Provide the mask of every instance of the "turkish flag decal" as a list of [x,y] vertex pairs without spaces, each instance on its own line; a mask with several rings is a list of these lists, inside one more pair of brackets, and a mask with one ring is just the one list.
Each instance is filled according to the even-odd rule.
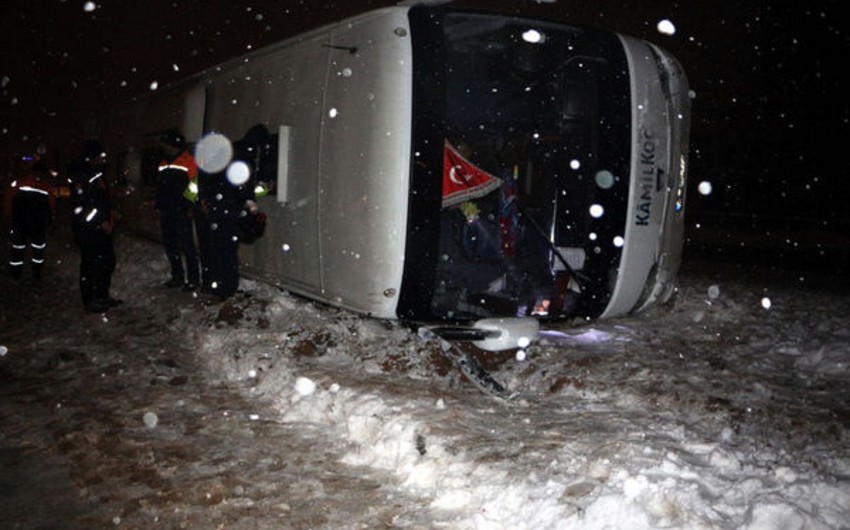
[[481,197],[500,187],[501,180],[471,163],[465,158],[449,143],[445,141],[444,154],[444,170],[442,192],[442,207],[448,207],[472,199]]

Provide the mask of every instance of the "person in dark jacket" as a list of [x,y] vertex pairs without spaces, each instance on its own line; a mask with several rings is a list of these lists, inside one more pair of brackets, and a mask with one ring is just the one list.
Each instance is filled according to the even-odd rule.
[[192,202],[187,196],[189,184],[197,178],[197,166],[193,155],[188,151],[184,137],[178,131],[168,131],[159,139],[166,156],[159,164],[156,200],[156,208],[160,215],[162,235],[167,258],[171,269],[171,277],[164,285],[168,287],[182,287],[187,291],[195,290],[199,285],[200,276],[199,261],[195,246],[192,215],[193,213]]
[[237,292],[239,279],[239,223],[247,208],[256,208],[254,199],[267,193],[273,169],[269,147],[274,141],[264,126],[258,125],[251,128],[242,139],[234,143],[232,160],[224,170],[214,173],[199,171],[199,202],[206,222],[205,227],[199,229],[199,235],[202,242],[202,262],[204,266],[204,292],[213,295],[223,301]]
[[201,171],[199,177],[199,199],[205,215],[206,226],[204,239],[207,246],[204,253],[205,292],[214,296],[223,301],[237,292],[239,277],[238,251],[239,241],[237,234],[239,218],[245,202],[254,195],[246,186],[232,183],[228,178],[226,170],[215,173],[206,173]]
[[85,142],[82,157],[71,164],[68,172],[72,187],[71,193],[72,227],[74,238],[81,252],[81,260],[79,274],[80,293],[84,307],[87,312],[104,312],[121,301],[110,297],[111,277],[116,265],[112,236],[115,223],[115,216],[111,205],[111,201],[104,178],[104,171],[106,160],[106,152],[98,142],[90,140]]
[[29,173],[14,181],[6,192],[4,212],[11,217],[9,270],[12,277],[16,279],[20,278],[23,271],[27,246],[31,249],[30,257],[32,274],[35,280],[41,279],[46,249],[46,237],[47,227],[53,221],[55,204],[55,193],[49,182],[47,165],[40,161],[34,163]]

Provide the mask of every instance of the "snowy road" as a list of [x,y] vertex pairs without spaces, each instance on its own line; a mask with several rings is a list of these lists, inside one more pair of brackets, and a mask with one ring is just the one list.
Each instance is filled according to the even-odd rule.
[[508,404],[483,395],[447,363],[436,344],[424,342],[405,328],[309,303],[261,284],[243,281],[244,293],[223,306],[204,306],[188,294],[171,292],[157,286],[167,275],[165,259],[156,245],[122,236],[113,292],[127,302],[104,317],[82,313],[76,290],[77,255],[59,242],[51,247],[48,275],[42,285],[1,279],[0,345],[8,350],[0,360],[0,494],[0,517],[13,528],[507,528],[518,529],[669,528],[850,529],[850,332],[846,327],[850,298],[846,280],[814,272],[785,272],[692,261],[684,265],[677,302],[653,313],[609,322],[575,323],[550,329],[516,361],[513,353],[479,359],[518,396]]

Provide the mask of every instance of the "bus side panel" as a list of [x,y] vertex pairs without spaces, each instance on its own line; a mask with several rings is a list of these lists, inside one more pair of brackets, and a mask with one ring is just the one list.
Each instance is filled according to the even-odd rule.
[[[189,87],[185,86],[143,98],[133,104],[114,109],[103,122],[102,138],[113,155],[128,150],[139,150],[150,147],[155,147],[162,132],[168,129],[179,129],[188,141],[196,141],[200,134],[203,124],[204,93],[202,87],[196,85]],[[124,176],[131,184],[137,184],[143,180],[139,167],[130,167]]]
[[272,135],[278,135],[282,126],[288,131],[289,145],[277,157],[287,156],[290,176],[286,190],[279,190],[259,200],[259,205],[268,218],[266,231],[263,237],[251,245],[241,245],[240,258],[246,273],[311,296],[322,296],[319,238],[319,200],[318,157],[322,116],[321,107],[328,49],[328,33],[324,32],[268,54],[242,63],[233,71],[226,72],[216,77],[211,88],[213,102],[208,106],[207,129],[224,133],[234,141],[238,141],[253,125],[264,124]]
[[408,192],[409,186],[412,82],[412,54],[407,16],[404,11],[395,10],[338,27],[333,33],[327,77],[320,161],[320,213],[323,283],[326,295],[332,303],[366,312],[375,316],[394,318],[404,263]]

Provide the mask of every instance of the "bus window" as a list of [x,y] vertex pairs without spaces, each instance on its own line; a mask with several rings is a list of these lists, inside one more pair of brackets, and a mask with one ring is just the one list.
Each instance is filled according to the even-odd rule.
[[[443,65],[440,85],[444,90],[441,110],[447,149],[463,150],[470,164],[498,181],[494,189],[458,204],[443,204],[440,212],[439,247],[431,309],[436,317],[459,320],[498,316],[568,316],[578,311],[598,314],[611,296],[610,277],[620,258],[619,248],[598,246],[593,235],[623,230],[628,196],[628,180],[616,177],[629,175],[630,103],[627,60],[615,35],[538,22],[448,11],[440,24]],[[601,171],[616,176],[608,188],[597,185],[593,175]],[[594,204],[607,213],[603,220],[590,211]]]

